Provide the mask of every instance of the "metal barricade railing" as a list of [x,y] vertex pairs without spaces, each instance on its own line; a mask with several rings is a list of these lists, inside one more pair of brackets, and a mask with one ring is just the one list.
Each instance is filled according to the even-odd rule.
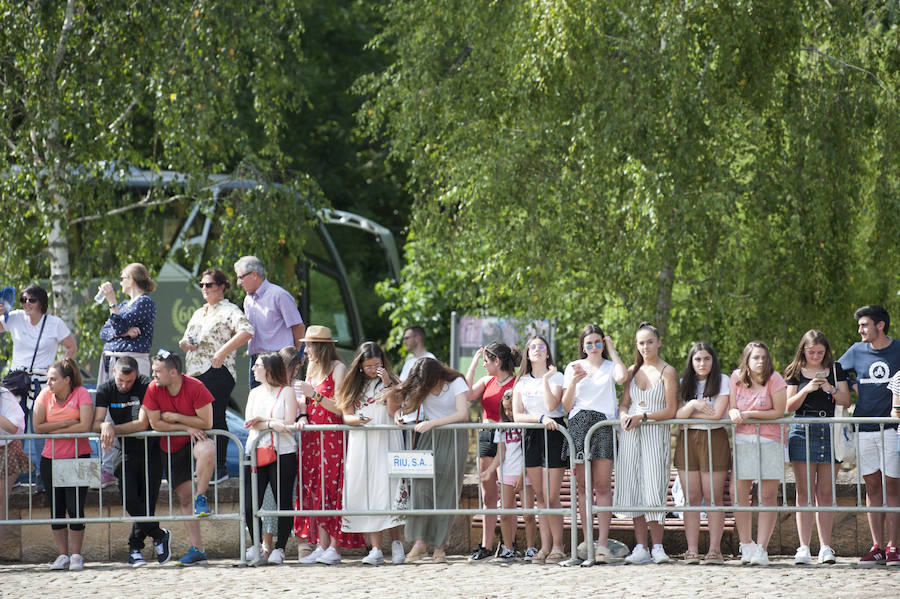
[[[781,505],[715,505],[714,496],[712,505],[689,505],[690,489],[689,479],[682,482],[686,500],[684,505],[679,505],[677,509],[683,512],[849,512],[855,513],[900,511],[900,506],[888,506],[885,479],[884,456],[885,452],[900,450],[885,444],[885,426],[898,425],[898,419],[853,417],[840,418],[818,417],[788,417],[772,420],[748,420],[741,424],[754,426],[757,442],[763,425],[778,425],[781,432],[780,446],[786,449],[790,425],[799,425],[806,428],[805,441],[807,496],[806,505],[788,504],[787,482],[782,462],[781,484],[782,500]],[[815,505],[813,501],[814,492],[810,491],[811,482],[810,467],[810,441],[809,426],[819,424],[831,425],[838,424],[869,424],[878,425],[882,450],[880,454],[882,506],[866,506],[862,494],[863,478],[860,469],[856,467],[856,505],[838,505],[836,474],[842,466],[834,461],[834,442],[830,443],[830,461],[832,465],[831,488],[832,505]],[[588,500],[587,514],[591,525],[585,527],[585,538],[587,553],[587,565],[595,560],[595,551],[593,536],[593,522],[595,514],[622,512],[669,512],[674,508],[670,505],[650,506],[636,506],[617,505],[613,499],[610,506],[600,506],[593,503],[590,447],[593,436],[600,428],[606,426],[620,428],[619,420],[606,420],[594,424],[586,434],[584,451],[585,495]],[[671,419],[662,421],[648,421],[639,426],[711,425],[733,429],[737,425],[729,420]],[[735,481],[740,477],[737,455],[737,444],[733,440],[733,434],[730,438],[732,494],[735,493]],[[762,444],[756,442],[757,452],[756,477],[752,479],[759,489],[763,479],[763,469]],[[707,429],[707,448],[709,464],[713,464],[711,430]],[[686,465],[691,450],[686,433],[683,437],[683,447]],[[614,469],[618,458],[618,437],[614,432],[613,463]],[[860,449],[860,438],[858,432],[854,437],[857,457]],[[713,488],[713,468],[707,473],[710,478],[710,488]],[[573,537],[577,536],[575,523],[573,519]],[[784,463],[789,460],[783,448]],[[573,496],[573,503],[582,498]]]
[[[27,508],[23,517],[15,520],[9,518],[11,493],[6,493],[4,509],[0,516],[0,525],[65,524],[82,524],[123,522],[130,523],[169,521],[195,520],[196,516],[175,514],[173,497],[175,489],[169,484],[168,503],[168,512],[142,516],[131,516],[126,509],[128,487],[122,484],[120,514],[117,509],[108,516],[55,518],[51,516],[56,512],[56,494],[47,489],[51,518],[35,517],[35,507],[35,501],[33,464],[29,458],[27,482],[29,487]],[[54,441],[69,439],[96,440],[100,456],[87,458],[96,463],[98,482],[100,474],[99,470],[105,451],[99,441],[100,433],[86,432],[87,433],[41,434],[30,433],[18,435],[0,434],[0,441],[19,441],[23,443],[26,455],[30,456],[31,452],[27,446],[37,440]],[[150,485],[150,473],[148,456],[150,439],[169,437],[188,437],[191,449],[190,470],[190,479],[192,486],[192,497],[196,496],[195,463],[193,459],[193,439],[185,432],[169,432],[146,431],[124,435],[116,435],[117,439],[143,439],[144,460],[143,477],[146,490]],[[210,484],[212,490],[212,513],[205,519],[216,520],[244,520],[244,472],[242,467],[239,473],[240,488],[238,512],[219,512],[219,486]],[[220,430],[206,430],[206,434],[215,442],[216,436],[224,436],[236,444],[242,456],[243,452],[241,440],[231,432]],[[172,467],[171,454],[161,451],[160,470],[164,465],[171,478]],[[114,507],[105,502],[101,484],[98,496],[98,514],[104,514],[104,507]],[[120,473],[124,479],[129,467],[129,460],[122,459]],[[150,513],[149,493],[144,495],[144,509],[146,514]],[[76,512],[80,513],[84,507],[80,505],[80,495],[76,493]],[[5,452],[4,471],[8,471],[9,454]],[[241,529],[242,544],[244,543],[245,529],[242,524]],[[55,443],[51,443],[51,453],[55,453]],[[78,488],[89,486],[77,484]]]
[[[392,505],[392,509],[337,509],[305,509],[301,508],[268,510],[261,509],[259,498],[256,448],[260,440],[266,439],[272,430],[268,429],[247,444],[247,453],[249,457],[252,513],[254,517],[252,533],[255,545],[260,543],[259,517],[286,517],[371,516],[423,516],[526,515],[568,515],[577,523],[577,503],[573,500],[570,507],[550,508],[531,507],[515,508],[502,505],[502,493],[500,507],[494,508],[483,507],[483,499],[480,485],[478,485],[478,508],[464,508],[459,505],[463,487],[460,467],[466,475],[466,465],[454,459],[455,506],[451,508],[418,508],[411,504],[406,510]],[[415,426],[377,425],[349,426],[344,425],[308,425],[295,434],[298,448],[298,485],[302,494],[303,483],[302,448],[301,435],[319,433],[320,443],[323,443],[321,432],[340,431],[345,433],[344,456],[346,460],[347,444],[346,434],[352,432],[364,432],[368,434],[383,431],[405,431],[411,436]],[[437,427],[433,430],[467,432],[467,447],[471,445],[468,441],[468,433],[483,430],[533,429],[546,430],[543,425],[535,423],[480,423],[459,423]],[[573,441],[566,428],[560,425],[559,429],[569,447],[570,467],[574,466],[575,449]],[[432,482],[432,505],[436,505],[436,477],[442,474],[435,472]],[[480,479],[481,474],[480,463],[476,460],[474,473]],[[454,455],[458,455],[458,437],[454,437]],[[577,538],[573,536],[571,549],[574,557]],[[242,537],[241,552],[245,554],[246,546]],[[544,440],[546,454],[547,442],[545,433]],[[380,459],[388,460],[386,453]],[[467,459],[472,457],[467,450]],[[525,469],[523,459],[522,474]],[[323,486],[325,481],[318,481]]]

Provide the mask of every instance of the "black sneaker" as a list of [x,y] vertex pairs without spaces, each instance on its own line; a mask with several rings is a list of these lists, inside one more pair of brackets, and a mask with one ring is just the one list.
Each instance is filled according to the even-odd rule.
[[147,563],[144,559],[140,550],[136,549],[132,549],[130,553],[128,562],[131,567],[136,568],[141,567],[146,565]]
[[501,544],[500,552],[498,556],[493,560],[501,563],[507,563],[515,561],[519,558],[518,557],[515,551],[506,547],[505,545]]
[[158,564],[164,564],[170,560],[171,556],[170,548],[171,540],[171,535],[169,531],[163,528],[164,536],[162,540],[158,542],[154,541],[154,545],[157,555]]
[[476,562],[485,560],[493,555],[492,551],[486,548],[479,544],[468,559],[469,562]]

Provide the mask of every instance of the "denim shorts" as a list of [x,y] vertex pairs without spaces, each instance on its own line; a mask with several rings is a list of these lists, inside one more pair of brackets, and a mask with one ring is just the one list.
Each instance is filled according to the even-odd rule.
[[[788,445],[789,458],[791,462],[832,463],[830,424],[814,423],[803,425],[795,423],[791,424]],[[810,458],[807,460],[807,436],[808,440]]]

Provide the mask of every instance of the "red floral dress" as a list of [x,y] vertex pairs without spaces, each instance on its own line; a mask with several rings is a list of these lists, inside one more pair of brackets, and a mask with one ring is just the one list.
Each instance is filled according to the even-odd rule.
[[[343,507],[344,445],[344,433],[340,431],[305,431],[300,434],[301,470],[297,484],[296,509],[315,510],[327,509],[339,510]],[[341,532],[342,517],[338,516],[329,517],[297,516],[294,520],[294,533],[299,538],[307,538],[312,545],[318,543],[318,525],[337,541],[338,546],[348,548],[361,548],[367,546],[362,534]],[[306,398],[309,424],[343,424],[342,417],[333,413],[311,399]],[[335,387],[333,377],[331,372],[315,389],[326,397],[333,398]]]

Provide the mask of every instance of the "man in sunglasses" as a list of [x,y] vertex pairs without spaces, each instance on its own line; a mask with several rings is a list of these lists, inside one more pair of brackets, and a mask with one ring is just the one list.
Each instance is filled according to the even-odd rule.
[[[153,380],[148,386],[143,406],[146,411],[150,426],[155,430],[163,432],[185,431],[189,436],[171,436],[160,439],[164,462],[167,466],[169,483],[178,496],[183,514],[203,517],[211,515],[205,494],[215,468],[216,446],[204,431],[213,427],[213,397],[201,381],[183,374],[181,357],[161,348],[152,360],[152,369]],[[177,563],[183,567],[207,562],[207,557],[203,549],[199,524],[195,519],[185,521],[192,548]],[[196,465],[196,496],[192,491],[192,458]]]
[[[256,256],[243,256],[234,265],[238,285],[246,292],[243,305],[245,313],[255,332],[248,345],[249,361],[251,369],[259,354],[267,352],[276,352],[285,347],[293,345],[300,351],[306,329],[294,299],[289,292],[267,280],[265,267]],[[249,377],[251,389],[259,384],[254,378],[251,370]]]

